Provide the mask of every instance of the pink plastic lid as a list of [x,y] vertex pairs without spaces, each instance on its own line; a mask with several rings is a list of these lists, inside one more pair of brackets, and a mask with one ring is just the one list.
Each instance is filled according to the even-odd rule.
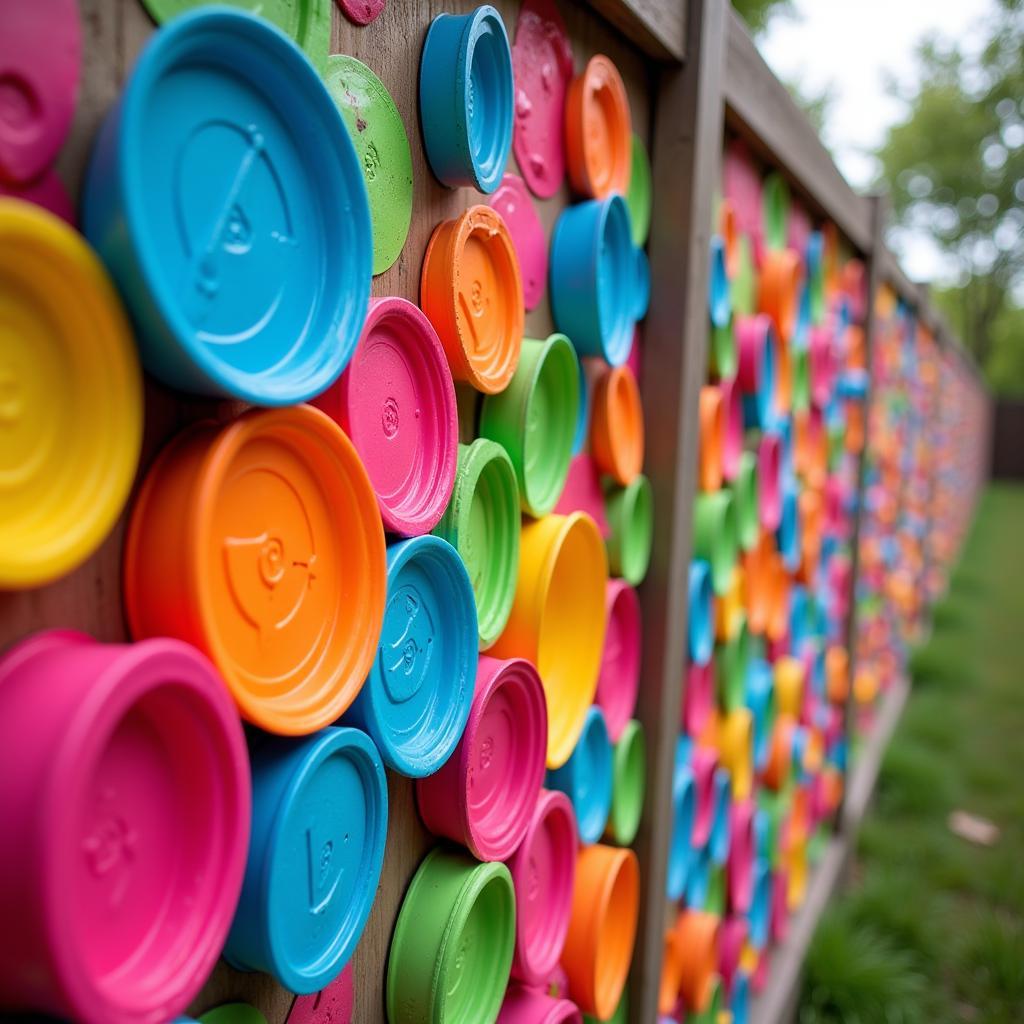
[[386,7],[387,0],[337,0],[339,7],[346,18],[355,24],[365,26],[374,21]]
[[73,227],[77,228],[77,218],[73,203],[62,181],[53,170],[48,170],[39,178],[25,185],[13,185],[0,180],[0,195],[32,203],[45,209],[59,217]]
[[692,838],[694,848],[699,849],[706,845],[709,840],[715,816],[715,795],[714,778],[718,760],[714,751],[704,747],[695,747],[691,757],[696,796],[696,806]]
[[77,100],[81,59],[81,29],[77,0],[5,0],[0,15],[0,151],[0,180],[15,184],[26,184],[41,174],[54,160],[69,130]]
[[527,310],[533,310],[542,299],[546,284],[548,269],[548,247],[544,229],[522,178],[512,173],[506,173],[500,185],[491,198],[489,205],[501,215],[510,233],[518,260],[522,279],[524,304]]
[[724,920],[719,932],[719,974],[727,994],[731,994],[733,982],[739,966],[740,959],[749,931],[747,918],[741,915],[735,915]]
[[351,1024],[354,1005],[354,993],[353,970],[351,962],[330,986],[315,994],[297,997],[285,1024]]
[[761,213],[761,180],[757,169],[750,158],[742,142],[735,141],[726,147],[723,159],[723,195],[732,203],[739,227],[742,232],[752,236],[760,235]]
[[563,792],[542,790],[528,828],[521,843],[508,862],[516,893],[516,937],[512,976],[530,985],[541,985],[558,966],[570,921],[578,840],[575,815],[570,799]]
[[495,1024],[582,1024],[583,1019],[580,1010],[571,1000],[554,996],[539,990],[512,983],[507,991]]
[[802,254],[806,251],[808,240],[812,230],[812,224],[809,214],[797,200],[790,200],[787,224],[787,247],[792,249]]
[[416,780],[417,801],[421,817],[428,830],[466,845],[476,858],[483,861],[506,860],[514,853],[530,825],[544,778],[547,747],[547,713],[543,688],[535,667],[525,659],[500,660],[481,655],[478,665],[476,692],[462,739],[444,766],[433,775]]
[[78,632],[52,631],[36,634],[11,649],[0,662],[0,749],[19,770],[0,772],[0,802],[5,818],[0,834],[0,919],[20,926],[0,929],[0,1006],[17,1006],[88,1024],[133,1024],[174,1019],[196,995],[218,958],[233,917],[246,860],[251,808],[249,765],[240,720],[224,684],[206,657],[178,640],[154,639],[132,644],[101,644]]
[[631,369],[636,380],[641,382],[642,362],[642,355],[643,345],[641,332],[638,325],[634,330],[632,343],[629,354],[626,361],[626,365]]
[[527,185],[540,198],[549,198],[558,190],[565,176],[564,120],[566,92],[573,75],[573,54],[564,24],[552,0],[525,0],[520,10],[512,52],[515,87],[515,116],[513,150],[520,170]]
[[781,464],[781,439],[776,433],[764,433],[761,438],[758,448],[757,459],[758,509],[759,521],[766,530],[773,531],[777,529],[781,521],[782,507],[780,482]]
[[607,623],[599,678],[594,702],[603,710],[610,738],[613,743],[617,742],[635,710],[639,686],[642,637],[642,630],[639,600],[635,590],[622,579],[609,579],[606,585],[606,601]]
[[711,658],[704,667],[693,662],[688,665],[682,705],[682,728],[688,735],[695,738],[701,735],[713,711],[715,696],[714,658]]
[[743,433],[744,425],[742,400],[736,378],[722,379],[718,385],[721,398],[723,429],[721,456],[722,472],[726,481],[732,482],[738,473],[740,461],[743,450]]
[[765,313],[752,316],[738,317],[735,326],[738,351],[738,368],[736,380],[743,393],[756,394],[762,386],[761,380],[763,349],[770,343],[769,332],[771,328],[771,320]]
[[610,531],[605,512],[604,496],[602,491],[599,472],[593,459],[585,452],[572,458],[564,490],[555,510],[556,514],[569,514],[575,511],[584,511],[593,518],[602,536],[608,538]]
[[455,479],[458,437],[456,397],[448,362],[434,328],[419,308],[403,298],[372,299],[357,348],[349,365],[336,383],[312,402],[335,420],[350,437],[371,479],[386,531],[409,536],[427,533],[438,523],[447,506]]
[[753,868],[755,853],[754,815],[755,805],[753,799],[739,800],[733,799],[730,810],[730,844],[726,866],[729,907],[733,913],[746,914],[750,909],[753,887]]

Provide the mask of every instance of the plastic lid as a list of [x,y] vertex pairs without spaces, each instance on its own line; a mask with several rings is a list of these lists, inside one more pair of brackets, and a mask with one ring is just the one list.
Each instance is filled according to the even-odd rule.
[[719,327],[712,324],[710,334],[711,339],[709,349],[709,364],[710,372],[719,378],[732,380],[736,375],[738,358],[734,325],[734,321],[731,317],[724,326]]
[[666,885],[666,896],[671,901],[677,901],[684,895],[694,859],[694,826],[696,807],[696,796],[693,772],[681,744],[677,743],[672,786],[672,830],[670,836]]
[[579,1010],[573,1002],[567,999],[562,999],[531,988],[512,983],[506,993],[496,1024],[582,1024],[582,1018]]
[[82,43],[78,3],[74,0],[34,0],[30,3],[10,3],[4,6],[3,32],[0,36],[0,79],[3,83],[3,116],[0,120],[0,181],[17,185],[31,182],[46,170],[54,160],[70,128],[78,96]]
[[646,244],[650,228],[652,208],[652,192],[651,169],[646,147],[638,135],[633,133],[631,145],[631,170],[628,189],[625,197],[629,210],[634,244],[641,248]]
[[[289,38],[264,19],[229,9],[204,7],[175,19],[151,37],[138,60],[119,103],[109,112],[94,149],[84,190],[83,230],[109,267],[134,315],[145,368],[173,387],[197,393],[229,396],[264,405],[289,405],[317,395],[341,373],[355,348],[366,312],[372,262],[372,238],[363,172],[336,106],[314,67]],[[288,4],[287,10],[297,14],[305,5]]]
[[790,191],[786,180],[779,172],[773,172],[766,175],[762,184],[762,203],[765,243],[770,250],[778,250],[784,248],[787,243],[788,225],[790,210]]
[[501,444],[509,454],[516,473],[521,507],[529,516],[540,517],[552,511],[562,494],[569,468],[578,412],[580,377],[575,349],[564,335],[552,334],[546,341],[523,338],[519,364],[509,386],[499,394],[486,396],[482,404],[479,427],[480,435]]
[[738,615],[738,627],[733,636],[720,643],[716,650],[716,677],[718,681],[721,703],[728,712],[743,706],[746,691],[747,675],[751,654],[751,641],[744,613]]
[[547,737],[543,689],[535,667],[524,659],[502,661],[483,656],[480,661],[475,695],[464,733],[455,752],[435,774],[418,780],[416,792],[419,811],[428,830],[465,844],[479,860],[506,860],[516,850],[528,829],[543,782]]
[[523,179],[514,174],[506,173],[490,201],[490,206],[500,214],[508,229],[517,255],[522,281],[525,310],[532,310],[539,304],[544,294],[548,270],[548,246],[546,234]]
[[542,790],[529,826],[519,846],[508,862],[516,893],[516,943],[512,975],[529,984],[542,984],[557,966],[568,930],[574,884],[578,838],[575,814],[569,798],[563,792]]
[[512,56],[506,28],[498,10],[486,4],[465,15],[441,14],[434,18],[427,33],[420,64],[419,101],[424,144],[429,164],[436,177],[448,187],[471,186],[484,193],[494,192],[501,180],[512,144],[514,96]]
[[695,501],[694,516],[694,556],[707,562],[711,570],[712,587],[716,596],[724,596],[729,588],[737,555],[737,543],[736,514],[731,493],[728,489],[715,492],[698,494]]
[[335,980],[325,989],[315,994],[297,997],[293,1003],[285,1024],[352,1024],[352,1017],[354,1010],[354,985],[352,964],[350,963]]
[[371,734],[387,766],[404,775],[417,778],[434,773],[448,759],[463,733],[473,696],[477,665],[478,635],[474,595],[467,571],[455,549],[440,537],[424,536],[394,544],[388,549],[388,593],[378,653],[365,683],[346,715],[346,719]]
[[568,171],[572,187],[582,195],[602,199],[614,192],[624,196],[629,188],[632,163],[632,130],[630,109],[624,84],[614,63],[606,56],[598,54],[590,58],[583,73],[575,78],[568,88],[565,111],[565,130]]
[[607,830],[608,838],[620,845],[632,845],[639,829],[643,809],[646,786],[646,743],[643,727],[637,720],[630,720],[613,750],[613,788],[611,812]]
[[643,467],[645,444],[643,411],[639,388],[632,371],[625,365],[609,368],[598,377],[592,400],[592,415],[590,431],[591,453],[600,470],[609,475],[622,486],[627,486],[639,475]]
[[440,223],[433,232],[424,257],[421,279],[421,306],[436,329],[446,353],[454,378],[490,395],[501,391],[509,384],[519,360],[524,314],[522,285],[517,256],[509,231],[499,213],[487,206],[473,206],[457,218]]
[[612,487],[606,495],[606,512],[611,531],[607,543],[609,567],[612,574],[620,576],[636,587],[643,581],[649,567],[653,538],[653,493],[649,480],[641,473],[625,488]]
[[412,879],[400,909],[391,944],[386,985],[387,1018],[390,1024],[420,1024],[424,1021],[442,1021],[446,1024],[472,1024],[495,1019],[503,999],[513,955],[515,931],[514,891],[509,871],[503,863],[476,863],[467,854],[436,848],[428,854]]
[[386,569],[383,529],[370,482],[351,442],[326,415],[306,405],[287,409],[248,412],[221,429],[209,423],[195,426],[176,437],[157,458],[139,493],[128,529],[124,562],[125,607],[133,636],[176,635],[205,650],[220,670],[244,717],[268,731],[290,734],[309,733],[339,718],[357,694],[375,657],[385,603]]
[[200,1024],[267,1024],[266,1019],[262,1013],[254,1007],[245,1003],[229,1003],[210,1010],[203,1014],[199,1019]]
[[352,439],[373,485],[386,531],[413,536],[431,530],[438,522],[450,498],[455,479],[458,429],[455,391],[442,347],[430,322],[416,306],[402,298],[373,299],[353,359],[338,381],[313,403],[333,418]]
[[682,708],[682,725],[688,735],[696,738],[703,734],[715,709],[715,693],[714,662],[710,659],[706,665],[700,665],[692,661],[687,669]]
[[316,992],[334,980],[351,957],[373,905],[383,861],[388,815],[387,783],[381,759],[371,739],[359,729],[331,727],[300,741],[278,738],[256,741],[251,751],[253,778],[253,827],[246,875],[224,956],[241,969],[266,971],[292,992],[304,994]]
[[[413,176],[411,150],[403,121],[388,90],[372,70],[353,56],[334,54],[327,58],[324,82],[342,116],[363,171],[368,197],[373,243],[373,275],[381,274],[396,262],[406,242],[411,222],[413,203]],[[348,6],[359,8],[377,7],[377,14],[383,7],[382,0],[374,3],[359,0]]]
[[143,428],[142,377],[127,320],[102,266],[80,236],[56,218],[38,208],[12,199],[0,199],[0,308],[3,312],[3,366],[0,370],[0,421],[4,425],[0,457],[0,588],[37,586],[61,576],[85,560],[101,543],[122,511],[137,467]]
[[615,367],[627,361],[632,344],[637,310],[636,292],[637,270],[636,250],[632,242],[628,210],[621,196],[614,194],[603,200],[584,202],[569,206],[560,214],[551,238],[550,259],[550,296],[555,323],[571,340],[581,356],[598,356]]
[[709,563],[702,559],[695,559],[690,563],[688,586],[688,650],[691,661],[702,666],[710,661],[714,645],[714,620],[712,612],[713,602]]
[[574,807],[580,841],[585,844],[595,843],[605,830],[612,804],[614,777],[613,752],[603,714],[597,706],[591,706],[587,711],[582,732],[568,760],[559,768],[549,771],[547,775],[547,786],[565,793],[571,800]]
[[569,979],[570,995],[582,1011],[605,1021],[612,1016],[623,992],[632,959],[639,907],[639,869],[636,854],[630,849],[621,849],[598,844],[581,849],[577,862],[577,875],[569,931],[561,962]]
[[386,6],[388,0],[337,0],[338,4],[346,18],[355,24],[362,26],[370,24],[382,13]]
[[526,657],[536,665],[544,685],[548,714],[548,768],[557,768],[567,761],[581,733],[596,690],[605,634],[605,589],[608,575],[601,537],[592,519],[584,513],[553,515],[522,525],[522,552],[513,608],[506,628],[492,650],[497,657]]
[[553,0],[524,0],[518,18],[512,53],[515,87],[515,125],[513,146],[517,163],[529,188],[540,198],[550,198],[558,191],[565,174],[564,125],[566,92],[573,75],[573,55],[566,29]]
[[[711,1004],[717,975],[719,954],[718,950],[720,923],[718,915],[695,909],[686,909],[676,919],[675,930],[681,953],[680,960],[682,967],[680,981],[680,994],[687,1011],[694,1013],[705,1013]],[[718,1018],[709,1016],[710,1021]]]
[[724,412],[720,388],[714,385],[707,384],[701,387],[699,398],[699,451],[698,484],[702,491],[716,491],[721,488],[723,479]]
[[732,314],[732,307],[728,275],[726,267],[726,251],[724,239],[718,234],[711,236],[710,247],[710,257],[708,306],[712,325],[719,328],[727,327]]
[[519,500],[514,469],[506,450],[494,442],[481,438],[468,445],[458,445],[458,466],[451,501],[434,531],[455,547],[464,561],[472,583],[477,609],[480,650],[485,650],[492,646],[505,627],[515,595],[520,559]]
[[760,535],[757,495],[758,489],[756,456],[751,452],[745,451],[739,456],[738,467],[733,489],[738,539],[740,546],[744,552],[749,552],[757,545]]
[[594,701],[603,711],[612,742],[617,742],[635,710],[639,687],[642,641],[642,627],[639,600],[635,590],[623,580],[609,580],[606,587],[606,629],[600,672]]

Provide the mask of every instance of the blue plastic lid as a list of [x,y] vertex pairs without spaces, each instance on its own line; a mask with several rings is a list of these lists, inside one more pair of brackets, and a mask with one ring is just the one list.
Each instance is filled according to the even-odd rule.
[[584,449],[589,433],[590,405],[591,400],[590,389],[583,361],[578,358],[577,363],[579,374],[579,405],[577,417],[575,434],[573,439],[572,452],[573,456],[580,454]]
[[772,705],[774,694],[773,670],[770,664],[762,658],[752,658],[747,665],[745,703],[751,712],[753,720],[753,757],[756,770],[761,772],[767,764],[771,749]]
[[477,666],[478,640],[476,606],[469,575],[458,553],[447,541],[428,534],[388,546],[387,600],[378,653],[365,683],[345,717],[345,722],[366,730],[374,740],[386,765],[399,773],[416,778],[434,774],[448,759],[463,734],[473,697]]
[[797,487],[794,481],[787,481],[782,488],[780,523],[777,532],[778,545],[785,567],[790,573],[794,573],[799,569],[802,558],[802,549]]
[[732,312],[731,293],[726,265],[726,249],[724,239],[718,234],[712,236],[710,243],[709,295],[709,311],[712,324],[716,327],[723,328],[728,325]]
[[723,865],[727,859],[731,838],[730,814],[731,802],[731,782],[730,773],[725,769],[720,767],[715,769],[713,780],[713,803],[712,826],[708,845],[712,859],[716,865]]
[[374,900],[382,866],[388,816],[387,787],[383,764],[371,739],[358,729],[331,726],[302,740],[258,736],[250,752],[253,777],[253,816],[250,849],[239,905],[223,954],[238,969],[266,971],[287,989],[300,994],[313,994],[331,983],[348,962],[361,935]]
[[750,983],[748,975],[741,970],[737,970],[733,976],[731,996],[729,1002],[729,1010],[731,1014],[731,1024],[748,1024],[749,1016],[749,997]]
[[645,250],[641,246],[634,249],[635,276],[633,317],[635,321],[640,321],[646,317],[649,307],[651,295],[651,275],[649,261]]
[[673,776],[672,799],[672,812],[673,816],[666,884],[667,898],[672,902],[682,898],[686,890],[694,856],[692,838],[696,808],[695,781],[689,759],[689,748],[677,741]]
[[711,659],[714,647],[713,599],[710,566],[706,561],[698,559],[691,562],[689,572],[688,599],[688,642],[690,658],[696,665],[705,666]]
[[588,709],[581,735],[568,761],[561,767],[547,772],[546,788],[563,791],[572,801],[576,814],[579,836],[584,845],[596,843],[604,833],[611,807],[613,783],[613,751],[603,713],[595,704]]
[[372,251],[368,202],[362,171],[339,112],[313,66],[292,40],[263,19],[229,8],[204,8],[177,18],[155,33],[141,54],[121,98],[105,120],[91,160],[84,193],[83,230],[106,263],[135,319],[145,368],[173,387],[198,393],[231,396],[264,405],[286,405],[312,398],[332,383],[346,366],[359,338],[369,297]]
[[558,218],[551,239],[549,269],[552,310],[557,329],[571,339],[580,356],[599,356],[613,366],[622,365],[629,357],[635,324],[637,304],[635,294],[636,260],[627,205],[620,195],[613,194],[603,200],[590,200],[567,207]]
[[503,177],[513,137],[514,91],[511,50],[506,28],[499,12],[491,5],[482,5],[469,15],[440,14],[434,19],[427,33],[420,65],[420,110],[425,150],[433,173],[445,186],[472,186],[484,193],[494,193]]
[[776,385],[776,347],[774,327],[768,326],[768,341],[761,349],[761,368],[759,376],[759,387],[755,395],[743,395],[744,423],[745,427],[750,428],[770,429],[774,424],[776,419],[775,393]]
[[707,902],[712,867],[711,862],[710,843],[693,851],[686,883],[685,901],[688,907],[696,909],[703,909]]

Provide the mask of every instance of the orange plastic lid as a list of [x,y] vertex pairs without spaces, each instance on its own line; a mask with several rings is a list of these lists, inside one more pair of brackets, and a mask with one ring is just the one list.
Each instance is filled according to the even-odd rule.
[[482,393],[495,394],[506,388],[518,364],[524,328],[524,300],[520,270],[512,238],[501,215],[488,206],[475,205],[456,218],[440,223],[434,230],[426,251],[421,274],[421,307],[433,325],[443,345],[454,379],[467,382]]
[[718,229],[725,246],[725,257],[727,274],[730,280],[736,277],[739,267],[739,252],[737,219],[735,209],[730,199],[722,199],[719,206]]
[[384,533],[373,489],[352,443],[329,417],[307,405],[271,410],[251,410],[226,426],[200,423],[180,434],[161,452],[146,478],[133,511],[126,540],[124,579],[126,611],[134,637],[174,636],[192,643],[214,660],[245,719],[271,732],[294,735],[312,732],[338,719],[358,693],[376,654],[385,605],[386,575]]
[[758,294],[758,309],[771,317],[777,334],[785,344],[790,340],[795,326],[798,311],[801,264],[798,254],[790,249],[766,251],[759,279]]
[[645,442],[643,414],[640,393],[634,374],[627,364],[608,369],[597,378],[592,399],[591,454],[601,471],[611,476],[622,486],[628,486],[640,473],[643,465]]
[[569,177],[574,190],[584,195],[601,199],[614,192],[625,195],[629,186],[632,156],[632,132],[631,117],[626,90],[616,66],[608,57],[598,54],[590,59],[585,69],[570,85],[566,100],[566,152]]
[[668,929],[665,934],[664,941],[662,967],[659,988],[658,1010],[660,1014],[670,1014],[678,1001],[684,954],[676,929]]
[[718,491],[722,485],[722,453],[725,424],[721,390],[715,385],[703,385],[700,392],[699,409],[700,433],[699,438],[699,460],[698,477],[700,489],[704,491]]
[[837,704],[845,702],[849,693],[849,657],[846,648],[838,645],[832,645],[827,648],[825,658],[826,689],[828,700],[832,703]]
[[682,968],[680,983],[680,993],[687,1010],[692,1013],[703,1013],[709,1004],[718,970],[720,919],[717,914],[696,910],[684,910],[679,915],[674,927],[680,948]]
[[775,551],[771,559],[769,573],[770,585],[768,606],[769,611],[765,633],[770,640],[779,641],[785,636],[788,629],[790,578],[781,555]]

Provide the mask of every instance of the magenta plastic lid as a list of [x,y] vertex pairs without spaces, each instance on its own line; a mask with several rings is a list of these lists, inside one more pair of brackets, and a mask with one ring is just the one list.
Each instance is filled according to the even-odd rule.
[[570,799],[560,791],[542,790],[523,840],[507,863],[516,889],[516,936],[512,976],[530,985],[541,985],[558,966],[570,921],[578,840],[575,815]]
[[548,274],[548,245],[544,229],[522,177],[506,172],[500,185],[491,198],[489,205],[500,214],[509,231],[519,264],[522,281],[524,303],[526,310],[532,310],[539,304],[543,296]]
[[713,750],[703,747],[695,747],[692,754],[692,765],[696,795],[696,808],[693,831],[693,844],[696,849],[703,847],[710,839],[715,813],[715,793],[714,778],[718,763],[717,756]]
[[77,0],[3,0],[0,27],[0,180],[15,184],[24,184],[39,176],[54,161],[71,125],[77,99],[81,59],[81,29]]
[[353,965],[349,963],[335,981],[326,988],[315,994],[297,997],[286,1020],[286,1024],[351,1024],[354,1005]]
[[551,995],[543,991],[517,984],[513,982],[509,986],[495,1024],[582,1024],[583,1019],[580,1011],[571,1000]]
[[569,514],[576,511],[586,512],[595,522],[602,536],[607,539],[610,532],[605,510],[604,493],[602,489],[599,470],[590,455],[583,453],[573,457],[563,491],[555,510],[555,514]]
[[35,180],[24,185],[13,185],[0,180],[0,195],[32,203],[56,215],[73,227],[77,228],[77,218],[73,203],[63,183],[56,173],[51,169]]
[[729,907],[733,913],[746,914],[750,909],[753,887],[753,867],[756,850],[754,827],[755,804],[752,799],[738,801],[734,799],[730,809],[730,844],[726,865]]
[[702,666],[692,661],[688,666],[682,704],[682,727],[689,736],[696,738],[701,734],[712,714],[715,704],[715,691],[714,658]]
[[368,25],[376,19],[386,7],[387,0],[337,0],[338,5],[345,17],[355,24],[362,26]]
[[390,297],[372,300],[358,345],[350,363],[338,381],[312,402],[342,426],[355,445],[376,493],[385,530],[407,536],[429,533],[441,518],[451,495],[456,471],[458,429],[455,390],[445,354],[433,326],[419,308],[403,298]]
[[481,655],[478,665],[476,691],[464,734],[451,757],[436,774],[416,781],[417,802],[424,824],[432,832],[464,844],[479,861],[507,860],[520,844],[530,824],[544,777],[547,747],[547,713],[543,688],[537,670],[527,659],[500,660]]
[[0,771],[0,920],[21,924],[0,929],[0,1006],[23,1008],[89,1024],[134,1024],[175,1019],[197,994],[221,952],[238,898],[246,856],[251,814],[250,778],[241,723],[225,686],[208,660],[180,640],[154,639],[132,644],[101,644],[78,632],[53,631],[36,634],[11,649],[0,662],[0,750],[19,771]]
[[642,640],[642,628],[639,601],[636,591],[622,579],[609,579],[606,585],[606,600],[607,624],[599,678],[594,702],[603,710],[611,742],[617,742],[635,710],[639,686]]
[[553,0],[524,0],[519,15],[512,52],[513,72],[515,84],[515,112],[513,148],[517,163],[529,188],[540,198],[549,198],[559,189],[565,174],[564,121],[565,99],[574,71],[572,50],[564,25]]
[[768,531],[775,531],[780,524],[782,512],[782,499],[780,482],[781,466],[781,438],[772,431],[762,435],[758,449],[757,462],[758,514],[761,525]]

